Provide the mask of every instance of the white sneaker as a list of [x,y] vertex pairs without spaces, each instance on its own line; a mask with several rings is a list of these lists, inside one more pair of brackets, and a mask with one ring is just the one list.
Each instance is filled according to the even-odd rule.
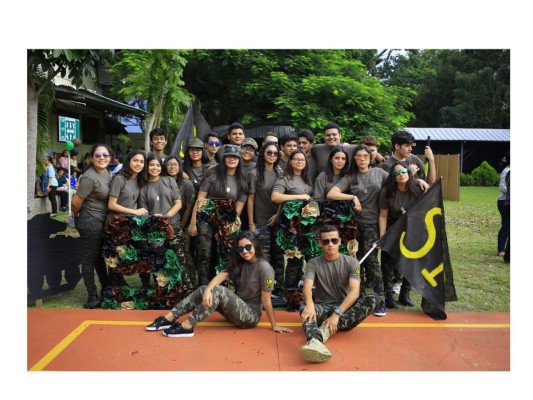
[[393,286],[392,290],[397,294],[399,294],[399,293],[401,289],[402,283],[400,282],[398,283],[394,283]]
[[323,340],[322,343],[326,343],[330,336],[330,333],[329,328],[328,328],[323,325],[319,327],[319,329],[322,335]]
[[309,362],[320,363],[328,361],[332,356],[332,355],[329,351],[324,344],[315,338],[313,338],[309,341],[301,348],[301,352],[303,359]]

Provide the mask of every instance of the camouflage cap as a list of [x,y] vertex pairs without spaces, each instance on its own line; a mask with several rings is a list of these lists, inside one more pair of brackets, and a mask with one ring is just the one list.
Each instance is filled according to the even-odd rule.
[[247,146],[252,146],[253,148],[257,150],[258,146],[257,142],[252,138],[245,138],[242,143],[241,146],[243,147],[249,145]]
[[241,158],[240,149],[240,147],[235,145],[227,144],[224,147],[224,157],[232,155],[233,156],[237,156],[240,158]]

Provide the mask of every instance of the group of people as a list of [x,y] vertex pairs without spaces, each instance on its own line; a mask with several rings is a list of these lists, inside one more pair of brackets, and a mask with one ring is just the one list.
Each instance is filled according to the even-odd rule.
[[[329,123],[324,129],[324,143],[314,144],[314,134],[307,130],[279,137],[272,132],[266,133],[260,148],[254,139],[246,138],[242,124],[234,123],[228,129],[229,144],[223,144],[219,135],[213,131],[203,141],[196,137],[188,142],[183,157],[163,154],[168,139],[166,130],[158,128],[149,133],[152,152],[146,154],[137,148],[127,153],[121,169],[112,176],[108,169],[112,151],[104,144],[95,144],[90,151],[91,165],[81,176],[72,204],[83,249],[82,274],[88,293],[86,308],[96,308],[100,301],[94,275],[95,270],[102,289],[121,278],[107,272],[101,253],[103,225],[114,215],[158,215],[170,218],[176,235],[171,244],[185,270],[191,290],[168,314],[155,320],[146,330],[162,330],[167,337],[193,336],[195,325],[216,310],[237,326],[245,328],[257,325],[264,307],[274,332],[290,332],[276,324],[271,298],[272,291],[283,288],[283,256],[275,243],[275,223],[280,206],[286,201],[320,199],[353,201],[357,224],[358,258],[367,253],[386,230],[435,180],[436,173],[433,154],[428,146],[423,151],[429,164],[427,178],[424,163],[411,153],[415,138],[407,131],[396,132],[391,139],[394,152],[388,159],[378,154],[376,138],[365,136],[358,145],[342,143],[340,126]],[[327,225],[320,232],[319,244],[325,254],[308,261],[303,280],[303,302],[300,308],[307,340],[302,350],[303,359],[314,362],[325,362],[331,355],[323,343],[338,330],[352,329],[373,312],[377,316],[386,316],[386,308],[397,308],[392,289],[395,280],[403,282],[398,301],[405,306],[412,306],[409,296],[410,285],[394,267],[394,261],[383,252],[381,266],[376,251],[371,253],[360,266],[356,258],[339,254],[340,239],[337,228]],[[230,250],[228,264],[217,274],[213,268],[215,227],[196,213],[207,199],[227,199],[243,222],[241,232]],[[235,283],[234,293],[221,284],[229,278]],[[150,276],[141,276],[143,286],[149,286]],[[189,317],[181,323],[176,320],[190,311]]]

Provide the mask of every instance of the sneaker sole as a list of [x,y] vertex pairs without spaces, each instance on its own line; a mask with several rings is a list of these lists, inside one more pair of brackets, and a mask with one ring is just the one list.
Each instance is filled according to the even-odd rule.
[[302,349],[301,352],[302,356],[305,361],[317,363],[322,363],[327,361],[333,356],[330,354],[328,354],[320,352],[314,349]]
[[170,328],[172,324],[168,324],[170,325],[162,325],[158,327],[159,328],[147,326],[146,329],[148,331],[154,331],[166,329]]
[[388,314],[384,313],[374,313],[375,316],[379,316],[380,317],[385,316]]
[[167,337],[175,338],[184,337],[193,337],[194,335],[194,331],[193,333],[181,334],[168,334],[163,331],[162,334]]

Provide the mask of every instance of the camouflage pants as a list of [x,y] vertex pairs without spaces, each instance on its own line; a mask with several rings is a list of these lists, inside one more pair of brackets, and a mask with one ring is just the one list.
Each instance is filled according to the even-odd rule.
[[274,234],[274,228],[266,225],[257,225],[258,235],[257,235],[259,240],[265,257],[275,271],[275,280],[277,285],[283,288],[284,274],[284,257],[275,241]]
[[210,282],[209,273],[212,257],[212,244],[215,233],[214,228],[207,222],[200,220],[197,223],[197,235],[194,239],[196,250],[196,259],[197,263],[196,268],[198,285],[206,285]]
[[182,231],[183,233],[183,248],[185,256],[185,268],[188,273],[191,283],[194,288],[197,288],[198,286],[197,274],[192,255],[190,250],[191,240],[190,236],[187,231],[188,227],[184,227]]
[[[384,291],[383,284],[383,279],[381,267],[378,261],[378,250],[375,248],[365,260],[361,266],[361,291],[367,288],[380,295],[382,295]],[[371,249],[373,244],[379,239],[379,228],[377,224],[372,224],[368,225],[357,223],[358,232],[357,235],[357,240],[359,244],[359,248],[357,254],[357,258],[360,260]]]
[[212,306],[206,309],[202,304],[202,300],[204,292],[207,286],[203,285],[197,289],[173,307],[171,311],[176,319],[192,311],[188,318],[193,326],[204,320],[215,311],[219,312],[227,320],[240,328],[251,328],[256,326],[260,322],[261,313],[258,314],[256,310],[249,305],[228,288],[220,285],[215,286],[212,290]]
[[175,253],[178,260],[184,271],[182,274],[182,285],[184,289],[188,289],[192,288],[190,267],[188,268],[190,264],[187,264],[185,253],[185,242],[184,235],[182,230],[179,226],[174,228],[174,235],[169,242],[169,246],[173,251]]
[[[366,317],[372,313],[381,300],[375,292],[368,295],[361,295],[349,309],[345,311],[344,316],[339,318],[338,329],[341,330],[351,330],[361,323]],[[305,321],[303,326],[307,341],[313,338],[315,338],[322,342],[322,335],[319,329],[320,325],[334,312],[334,309],[340,304],[332,303],[315,303],[316,317],[316,321]],[[306,305],[304,301],[300,305],[299,313],[302,314]]]

